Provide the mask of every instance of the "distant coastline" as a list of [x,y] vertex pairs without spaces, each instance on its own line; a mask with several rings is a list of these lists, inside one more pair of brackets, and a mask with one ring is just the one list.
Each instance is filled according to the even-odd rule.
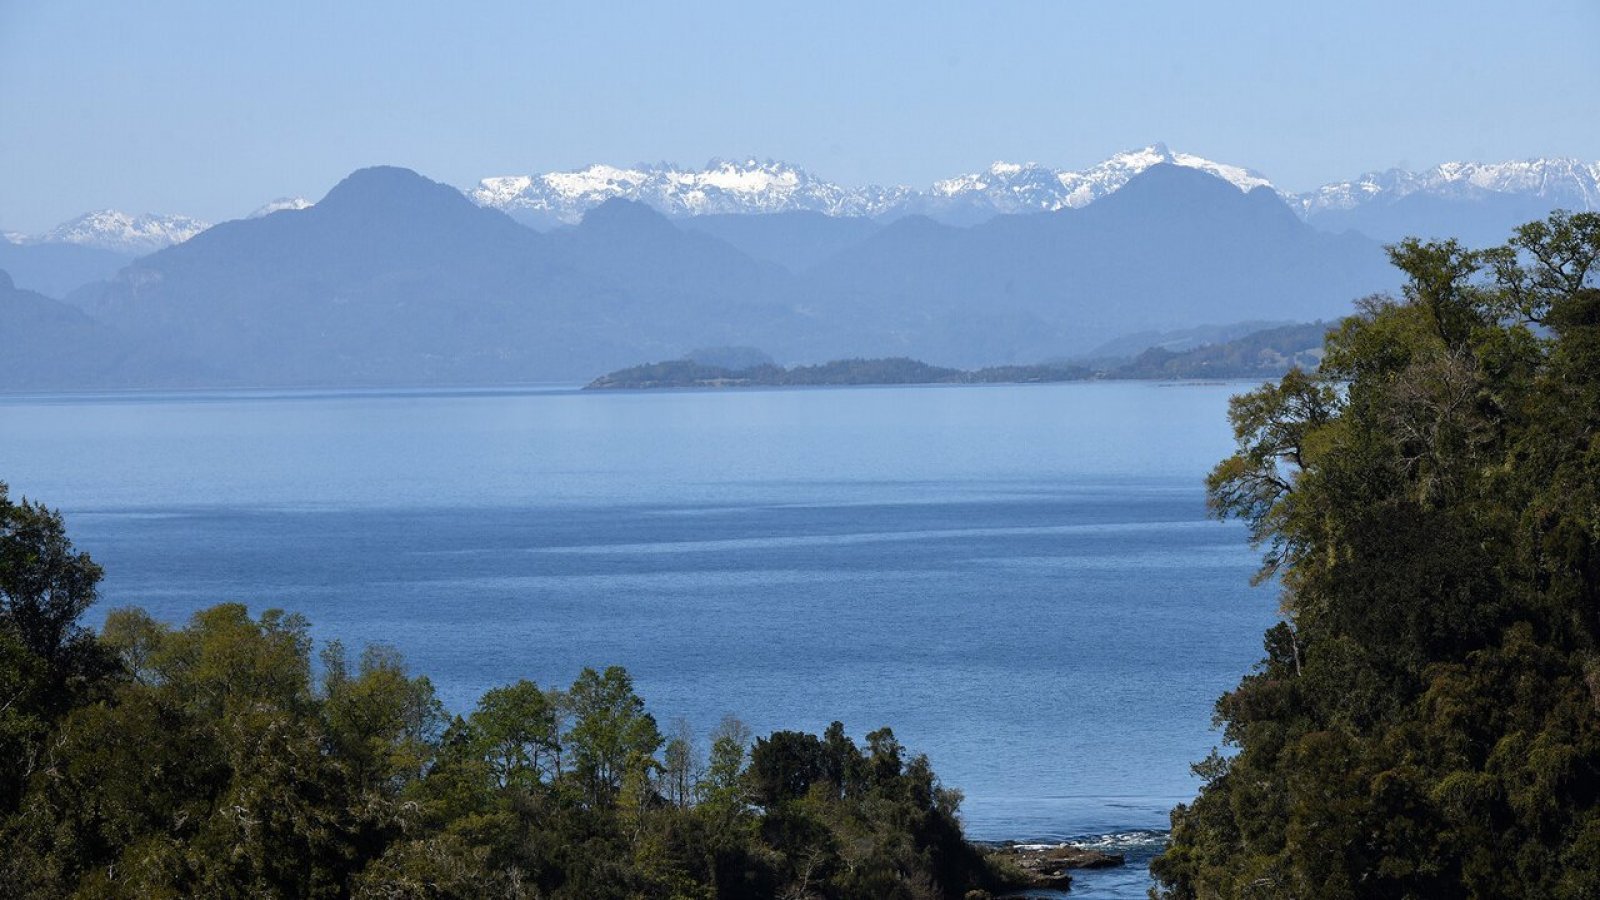
[[684,358],[628,367],[602,375],[584,386],[584,390],[723,389],[759,387],[1054,383],[1097,380],[1225,380],[1239,378],[1277,378],[1292,368],[1315,369],[1320,362],[1320,344],[1328,326],[1321,322],[1264,329],[1239,338],[1176,351],[1153,345],[1132,359],[1114,359],[1088,363],[1071,361],[964,369],[938,366],[906,357],[840,359],[816,365],[781,366],[759,352],[744,347],[692,354]]
[[1081,366],[1055,365],[1006,366],[969,370],[941,367],[902,357],[893,358],[836,360],[818,365],[783,367],[771,363],[736,369],[697,362],[689,359],[668,361],[616,370],[587,384],[583,390],[682,388],[726,389],[747,387],[1045,383],[1088,380],[1096,376],[1092,370]]

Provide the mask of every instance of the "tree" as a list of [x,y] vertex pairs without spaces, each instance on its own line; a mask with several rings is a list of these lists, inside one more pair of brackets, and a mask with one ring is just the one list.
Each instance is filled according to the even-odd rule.
[[1389,252],[1408,279],[1402,299],[1371,298],[1329,335],[1321,373],[1296,373],[1237,400],[1230,409],[1240,447],[1208,481],[1214,511],[1245,520],[1282,584],[1284,621],[1266,632],[1264,660],[1216,705],[1230,755],[1215,754],[1195,769],[1206,781],[1194,802],[1174,810],[1171,845],[1151,866],[1167,897],[1584,897],[1600,895],[1600,572],[1600,250],[1600,215],[1585,213],[1526,225],[1501,249],[1470,251],[1452,242],[1402,241]]
[[472,747],[485,759],[497,784],[502,787],[514,787],[526,791],[559,774],[558,762],[561,746],[559,717],[555,701],[533,682],[524,679],[508,686],[491,689],[484,694],[469,720]]
[[710,735],[710,747],[705,777],[698,786],[699,799],[703,803],[737,804],[741,801],[743,773],[753,734],[749,726],[736,717],[730,715],[724,717]]
[[693,732],[687,720],[680,717],[673,722],[672,735],[667,741],[663,752],[662,777],[664,793],[668,802],[680,808],[687,808],[695,798],[697,783],[702,773],[701,767],[696,759]]
[[571,749],[576,774],[582,782],[590,802],[596,805],[606,804],[616,797],[630,763],[652,757],[663,742],[654,719],[645,709],[644,701],[634,693],[631,677],[622,667],[612,666],[601,672],[584,668],[567,694],[574,721],[565,742]]
[[[79,624],[98,571],[67,542],[56,514],[25,504],[11,507],[0,628],[0,789],[0,896],[47,900],[65,896],[346,897],[755,898],[781,896],[961,897],[968,888],[999,885],[960,834],[956,794],[940,787],[924,757],[910,758],[888,728],[871,733],[865,755],[835,722],[822,737],[779,732],[759,744],[757,769],[788,786],[762,810],[751,804],[750,728],[730,717],[713,731],[703,774],[687,724],[680,722],[666,745],[624,669],[584,670],[565,695],[522,681],[486,692],[470,716],[447,720],[427,678],[409,674],[397,650],[368,645],[354,662],[337,641],[321,648],[321,682],[313,678],[311,625],[300,616],[270,609],[253,616],[242,604],[213,605],[174,627],[138,609],[113,609],[97,637]],[[774,749],[792,745],[807,750],[805,775],[782,772],[793,763]]]
[[42,739],[56,721],[75,703],[87,698],[114,669],[115,664],[78,620],[95,599],[102,571],[85,553],[76,550],[67,535],[61,513],[24,499],[12,502],[6,484],[0,481],[0,817],[17,808],[24,784],[39,764]]
[[0,628],[13,635],[25,649],[58,670],[67,665],[69,656],[87,642],[87,633],[78,622],[84,611],[95,601],[102,570],[84,553],[75,550],[66,533],[61,513],[26,500],[10,501],[6,484],[0,481]]

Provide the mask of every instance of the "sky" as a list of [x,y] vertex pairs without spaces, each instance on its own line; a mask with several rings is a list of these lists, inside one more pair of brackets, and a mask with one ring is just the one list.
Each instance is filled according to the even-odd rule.
[[1257,2],[1018,2],[628,2],[293,0],[0,0],[0,229],[35,233],[90,209],[183,213],[214,221],[241,216],[275,197],[319,197],[350,170],[378,163],[406,166],[461,187],[487,176],[659,161],[698,166],[715,157],[783,158],[837,183],[925,185],[1002,159],[1076,168],[1151,142],[1262,171],[1283,189],[1302,190],[1376,169],[1559,155],[1600,161],[1600,4],[1597,0]]

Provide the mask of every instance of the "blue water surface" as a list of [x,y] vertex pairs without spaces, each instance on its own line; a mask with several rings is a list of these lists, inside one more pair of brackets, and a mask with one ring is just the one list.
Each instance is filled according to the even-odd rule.
[[[0,480],[65,512],[74,539],[106,567],[103,611],[135,603],[172,622],[223,599],[305,613],[317,638],[394,644],[459,712],[488,687],[522,677],[565,686],[584,665],[625,664],[659,721],[683,717],[701,734],[730,712],[763,733],[780,728],[818,730],[838,718],[857,736],[885,724],[965,795],[965,822],[977,838],[1041,840],[1132,832],[1136,848],[1197,785],[1188,768],[1216,744],[1211,705],[1256,659],[1276,605],[1271,591],[1247,586],[1256,561],[1239,527],[1205,518],[1202,477],[1231,448],[1225,402],[1244,385],[1103,384],[600,393],[568,389],[13,396],[0,399]],[[1087,874],[1074,896],[1142,896],[1142,874]]]

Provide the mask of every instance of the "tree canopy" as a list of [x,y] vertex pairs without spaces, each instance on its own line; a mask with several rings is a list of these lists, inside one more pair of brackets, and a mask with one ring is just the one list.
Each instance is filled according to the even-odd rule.
[[[750,728],[729,717],[703,743],[681,722],[666,741],[624,668],[584,669],[564,691],[523,680],[487,691],[468,715],[448,716],[427,678],[412,674],[394,648],[370,645],[354,658],[335,641],[316,651],[306,619],[275,609],[253,615],[241,604],[214,605],[176,628],[137,609],[113,610],[97,635],[78,621],[95,596],[101,570],[68,541],[60,514],[30,502],[11,503],[0,485],[0,888],[4,897],[641,898],[956,898],[1004,883],[1008,875],[961,837],[957,793],[942,788],[924,757],[910,758],[887,729],[872,732],[863,751],[836,722],[822,738],[783,731],[753,743]],[[819,751],[811,757],[777,752],[794,742]]]
[[1216,754],[1196,767],[1206,782],[1195,801],[1174,811],[1171,847],[1152,865],[1165,897],[1600,897],[1600,391],[1600,214],[1558,214],[1520,228],[1506,246],[1472,251],[1452,242],[1400,242],[1389,253],[1408,280],[1401,298],[1371,298],[1329,334],[1318,373],[1297,372],[1235,400],[1230,411],[1239,448],[1208,480],[1213,511],[1243,520],[1266,554],[1262,574],[1281,583],[1283,621],[1265,634],[1266,657],[1216,707],[1230,755]]

